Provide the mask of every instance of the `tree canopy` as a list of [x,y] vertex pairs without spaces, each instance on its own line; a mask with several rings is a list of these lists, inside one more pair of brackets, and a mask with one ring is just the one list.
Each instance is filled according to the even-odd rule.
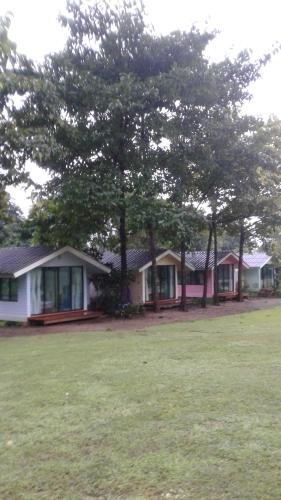
[[1,161],[0,174],[5,184],[22,181],[26,159],[30,159],[49,171],[51,178],[37,195],[29,219],[34,241],[56,246],[67,244],[78,246],[95,245],[99,248],[114,246],[121,254],[120,298],[124,302],[127,296],[127,267],[126,252],[132,235],[142,234],[153,255],[158,242],[164,241],[182,251],[182,274],[185,268],[185,252],[194,248],[197,234],[209,227],[217,249],[217,234],[226,230],[232,235],[255,225],[257,234],[266,233],[266,224],[275,225],[279,224],[280,173],[280,124],[277,119],[266,122],[242,114],[243,103],[250,98],[249,85],[259,77],[261,68],[272,56],[267,54],[259,60],[252,60],[249,51],[243,51],[234,58],[212,63],[206,56],[206,49],[216,36],[215,32],[202,32],[194,28],[187,32],[176,31],[165,35],[158,35],[148,23],[143,4],[135,0],[124,0],[115,6],[105,1],[81,2],[67,2],[68,14],[60,17],[61,26],[68,32],[67,44],[62,51],[47,56],[42,64],[36,66],[18,53],[8,37],[9,20],[5,18],[0,26],[0,112]]

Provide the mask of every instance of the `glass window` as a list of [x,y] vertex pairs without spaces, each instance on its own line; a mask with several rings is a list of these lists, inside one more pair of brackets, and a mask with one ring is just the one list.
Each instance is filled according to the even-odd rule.
[[1,278],[0,281],[0,300],[3,301],[17,301],[18,299],[18,283],[16,279],[10,278]]
[[[204,271],[188,271],[190,272],[186,272],[186,284],[189,285],[203,285],[204,283]],[[178,284],[181,285],[181,273],[182,272],[178,271]]]
[[59,312],[74,310],[83,308],[83,267],[74,266],[76,267],[62,266],[64,267],[43,268],[35,270],[31,274],[31,310],[32,314]]
[[271,267],[266,265],[266,266],[263,267],[261,271],[262,285],[263,288],[272,288],[274,285],[274,269]]
[[67,267],[60,267],[59,270],[59,309],[60,311],[64,311],[71,310],[71,268]]
[[233,291],[233,286],[234,278],[233,280],[234,272],[234,267],[233,265],[226,264],[222,264],[217,267],[218,290],[220,292],[229,292]]
[[72,287],[71,291],[72,301],[72,309],[79,309],[83,308],[83,269],[80,267],[73,267],[72,270]]
[[10,300],[13,301],[17,301],[18,295],[18,284],[16,279],[11,279],[10,282]]
[[58,311],[58,286],[57,273],[57,269],[53,268],[44,268],[43,276],[44,276],[43,280],[44,286],[44,312],[49,313]]
[[[157,286],[160,300],[175,298],[175,266],[171,265],[158,265],[157,268]],[[150,266],[145,272],[145,297],[146,301],[152,300],[152,269]]]
[[31,314],[39,314],[43,312],[43,279],[42,269],[36,269],[31,272]]
[[9,301],[10,297],[9,286],[9,279],[7,278],[2,278],[1,281],[1,300],[5,301]]

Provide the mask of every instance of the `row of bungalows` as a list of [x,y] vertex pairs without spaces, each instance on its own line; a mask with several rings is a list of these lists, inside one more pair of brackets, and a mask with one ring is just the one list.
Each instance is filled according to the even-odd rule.
[[[173,302],[179,301],[182,292],[181,275],[180,271],[181,263],[180,254],[174,251],[165,249],[158,249],[156,253],[158,288],[159,299],[163,302]],[[133,303],[150,304],[152,300],[152,283],[151,274],[152,264],[149,250],[132,249],[127,251],[127,260],[128,270],[134,273],[136,279],[129,285],[128,301]],[[258,292],[263,288],[274,288],[274,269],[270,262],[272,258],[263,253],[254,254],[245,254],[243,260],[243,286],[250,292]],[[206,252],[202,251],[187,253],[185,261],[186,267],[186,297],[193,298],[201,298],[203,294]],[[236,253],[228,251],[219,251],[218,256],[218,293],[223,294],[236,294],[237,290],[239,257]],[[207,298],[212,298],[214,294],[214,252],[210,252],[207,280]],[[105,252],[101,262],[116,270],[121,270],[121,260],[120,255],[110,252]]]
[[[41,247],[12,247],[0,249],[0,320],[25,322],[30,321],[54,322],[91,317],[90,305],[92,298],[91,294],[97,275],[108,274],[114,269],[120,270],[121,262],[120,255],[110,252],[105,252],[100,262],[87,254],[71,247],[67,246],[60,249]],[[128,302],[139,304],[149,305],[152,300],[151,274],[152,264],[150,254],[147,250],[127,250],[128,269],[135,276],[128,288]],[[180,300],[182,288],[180,278],[180,254],[172,250],[157,249],[157,270],[159,299],[163,303],[175,303]],[[274,269],[270,262],[270,257],[261,253],[244,255],[243,265],[244,283],[250,291],[258,292],[262,288],[274,287]],[[203,293],[204,273],[206,252],[186,253],[186,296],[190,298],[201,298]],[[235,293],[237,289],[238,269],[238,256],[233,252],[224,251],[218,253],[218,288],[220,293]],[[214,255],[211,251],[208,273],[207,297],[212,298],[214,291]]]

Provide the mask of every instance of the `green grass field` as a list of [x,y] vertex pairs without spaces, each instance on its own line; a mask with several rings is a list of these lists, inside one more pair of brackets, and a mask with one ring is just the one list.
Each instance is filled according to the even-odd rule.
[[236,316],[163,326],[136,332],[65,334],[0,339],[0,499],[141,499],[145,498],[212,499],[281,499],[281,309],[272,309]]

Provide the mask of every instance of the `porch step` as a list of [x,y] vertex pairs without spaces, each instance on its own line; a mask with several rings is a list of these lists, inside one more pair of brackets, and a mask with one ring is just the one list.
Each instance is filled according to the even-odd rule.
[[[176,299],[160,299],[159,302],[159,308],[162,309],[167,309],[177,307],[179,307],[181,300],[180,298]],[[145,308],[146,307],[149,308],[153,307],[154,304],[153,301],[148,301],[144,303]],[[192,304],[192,299],[190,298],[186,298],[186,303],[187,305]]]
[[[219,300],[225,301],[230,300],[237,300],[238,298],[238,293],[236,292],[219,292],[218,295]],[[243,293],[243,297],[244,299],[248,299],[248,295],[247,293]]]
[[258,295],[260,297],[272,297],[273,295],[273,288],[263,288],[259,290]]
[[51,313],[36,315],[28,317],[29,324],[40,325],[44,325],[42,326],[53,324],[75,321],[91,319],[96,319],[102,317],[103,313],[101,311],[79,310],[77,311],[69,311],[65,312]]

